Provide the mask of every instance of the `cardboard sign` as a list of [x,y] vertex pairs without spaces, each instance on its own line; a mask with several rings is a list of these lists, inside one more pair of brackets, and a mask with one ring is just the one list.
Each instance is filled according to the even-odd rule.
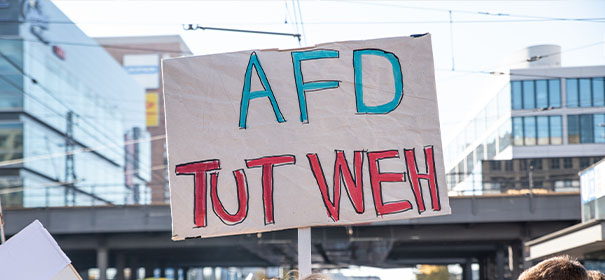
[[70,260],[64,253],[53,238],[37,219],[33,222],[0,246],[0,279],[42,279],[65,280],[82,280],[74,269]]
[[450,214],[443,160],[430,35],[332,43],[304,49],[249,51],[163,60],[162,66],[164,87],[173,230],[173,239],[240,234],[309,226],[342,225]]

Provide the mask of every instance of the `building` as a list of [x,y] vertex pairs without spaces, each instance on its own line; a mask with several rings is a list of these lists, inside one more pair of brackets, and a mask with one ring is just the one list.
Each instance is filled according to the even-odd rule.
[[493,73],[501,75],[495,79],[493,93],[485,104],[447,146],[445,155],[447,175],[452,194],[480,194],[488,192],[506,192],[533,187],[549,191],[579,191],[579,179],[577,172],[605,156],[605,90],[604,86],[605,66],[560,67],[560,47],[551,45],[540,45],[524,49],[514,55],[509,61],[521,63],[524,68],[512,69]]
[[583,170],[580,175],[581,179],[582,223],[577,224],[560,230],[530,241],[526,243],[526,249],[529,253],[528,259],[533,262],[537,262],[546,258],[557,255],[566,254],[570,255],[581,260],[587,269],[594,270],[605,271],[605,173],[605,159]]
[[108,52],[113,56],[136,81],[146,89],[147,130],[154,140],[151,144],[152,179],[149,185],[152,191],[152,203],[163,203],[168,202],[169,198],[167,162],[165,135],[165,125],[163,99],[163,94],[160,76],[160,60],[164,58],[191,55],[192,53],[179,35],[168,35],[166,36],[109,37],[96,38],[97,42],[105,47]]
[[0,188],[2,192],[2,204],[6,207],[35,207],[146,203],[150,201],[147,183],[150,179],[149,162],[149,139],[145,130],[144,91],[98,43],[86,35],[49,1],[15,1],[4,1],[0,7],[0,138]]

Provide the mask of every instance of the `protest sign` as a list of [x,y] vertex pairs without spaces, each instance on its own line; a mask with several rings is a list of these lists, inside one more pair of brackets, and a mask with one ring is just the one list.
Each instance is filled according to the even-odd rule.
[[341,225],[444,215],[450,213],[443,161],[430,34],[420,36],[331,43],[296,50],[262,50],[177,58],[164,60],[162,66],[164,88],[173,231],[173,239],[219,236],[312,226]]
[[16,234],[5,243],[0,246],[0,279],[36,279],[69,280],[81,280],[81,279],[71,264],[70,260],[60,248],[53,238],[38,220],[36,220]]

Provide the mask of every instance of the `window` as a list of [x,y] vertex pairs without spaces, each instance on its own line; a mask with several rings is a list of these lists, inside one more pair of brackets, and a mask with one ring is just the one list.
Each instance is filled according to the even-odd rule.
[[550,141],[549,140],[549,132],[550,128],[549,123],[549,117],[547,116],[538,116],[537,119],[537,144],[540,145],[548,145]]
[[527,145],[536,145],[536,121],[535,117],[524,117],[523,120],[524,144]]
[[589,78],[583,78],[579,79],[579,103],[580,107],[591,107],[592,105],[591,79]]
[[602,78],[593,78],[592,80],[593,102],[593,106],[598,107],[605,106],[605,78],[600,77]]
[[571,158],[564,158],[563,163],[564,161],[564,168],[569,169],[569,168],[573,168],[573,159]]
[[513,171],[513,162],[512,160],[508,160],[506,161],[505,162],[505,170],[508,171]]
[[513,141],[514,145],[539,145],[562,144],[562,131],[561,116],[529,116],[525,117],[513,117]]
[[530,109],[535,108],[535,103],[534,86],[534,82],[533,80],[529,80],[527,81],[523,81],[522,83],[523,95],[523,108],[526,109]]
[[478,162],[485,159],[484,152],[484,146],[485,145],[481,144],[476,148],[475,153],[476,161]]
[[497,152],[496,149],[496,135],[492,135],[488,138],[486,146],[487,158],[488,159],[493,159],[495,156]]
[[513,117],[512,122],[513,120],[513,145],[518,146],[520,146],[524,144],[524,140],[523,119],[522,117]]
[[520,161],[519,159],[519,164],[520,170],[527,170],[528,168],[528,164],[527,159],[521,159]]
[[521,83],[520,81],[512,81],[511,84],[511,96],[512,108],[515,109],[523,109],[523,105]]
[[578,79],[575,79],[571,78],[566,80],[566,99],[567,107],[578,107]]
[[560,169],[560,159],[558,158],[551,158],[550,161],[550,165],[551,169]]
[[551,79],[553,80],[548,80],[548,88],[549,102],[549,106],[554,107],[554,108],[561,107],[561,99],[560,80],[558,79]]
[[605,143],[605,114],[595,114],[594,117],[594,137],[595,143]]
[[585,115],[580,115],[580,142],[583,143],[593,143],[594,141],[594,128],[593,115],[591,114],[583,114]]
[[593,78],[571,78],[566,80],[567,104],[568,107],[593,107],[591,106],[600,107],[605,106],[605,81],[603,77],[595,77]]
[[563,144],[562,139],[562,117],[560,116],[550,116],[549,118],[550,132],[550,144],[557,145]]
[[490,170],[495,171],[500,171],[501,169],[501,162],[499,161],[490,161]]
[[536,96],[536,107],[539,108],[546,108],[549,106],[548,101],[548,87],[547,80],[537,80],[535,85],[536,87],[536,92],[535,90]]
[[571,144],[575,144],[580,143],[580,130],[579,115],[568,115],[567,119],[568,119],[567,129],[568,131],[568,143]]
[[510,120],[508,120],[500,126],[498,130],[498,148],[500,152],[504,150],[506,148],[511,145],[511,139],[512,141],[511,132],[511,124]]
[[583,169],[591,165],[591,161],[590,158],[582,157],[584,158],[580,158],[580,168]]
[[473,171],[474,167],[474,163],[473,154],[475,154],[471,152],[471,153],[467,155],[466,160],[467,167],[467,171],[469,174]]
[[542,170],[542,159],[532,159],[530,163],[534,170]]
[[458,163],[458,166],[457,171],[458,169],[457,177],[458,177],[457,181],[458,183],[465,179],[466,172],[465,174],[464,164],[464,160],[463,160]]

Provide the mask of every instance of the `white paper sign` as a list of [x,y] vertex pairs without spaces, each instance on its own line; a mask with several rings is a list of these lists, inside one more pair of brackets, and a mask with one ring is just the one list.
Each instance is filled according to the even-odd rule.
[[33,279],[48,280],[52,279],[71,263],[70,259],[66,256],[49,233],[37,219],[29,225],[0,246],[0,279]]
[[180,240],[189,237],[206,237],[259,232],[307,226],[342,225],[450,214],[442,152],[430,35],[423,36],[331,43],[303,49],[249,51],[163,60],[162,66],[165,100],[173,230],[173,240]]

